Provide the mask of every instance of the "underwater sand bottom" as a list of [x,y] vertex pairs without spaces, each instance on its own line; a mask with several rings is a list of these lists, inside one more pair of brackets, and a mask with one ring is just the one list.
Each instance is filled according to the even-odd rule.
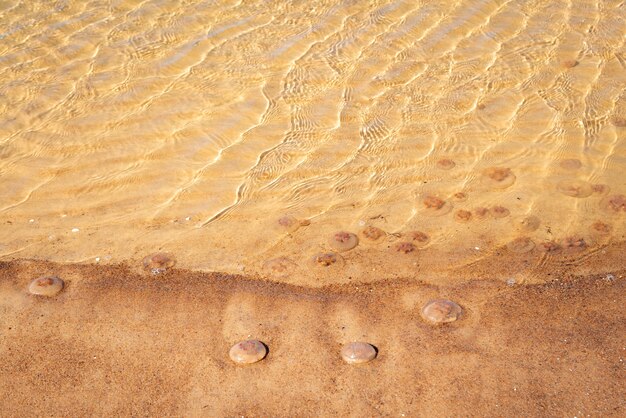
[[[159,276],[137,273],[134,266],[71,265],[37,261],[18,260],[0,263],[0,382],[0,415],[7,416],[380,416],[626,416],[624,377],[626,318],[624,303],[626,267],[606,273],[583,276],[554,273],[549,283],[513,286],[497,280],[476,280],[439,286],[408,278],[373,283],[311,288],[269,282],[240,276],[173,270]],[[426,324],[420,316],[421,306],[434,298],[452,299],[464,309],[460,320],[439,327]],[[264,361],[241,367],[229,361],[228,351],[235,342],[250,338],[262,340],[270,350]],[[368,364],[346,365],[339,354],[343,343],[366,340],[378,349],[378,356]],[[29,281],[46,273],[63,277],[67,286],[53,299],[27,294]]]

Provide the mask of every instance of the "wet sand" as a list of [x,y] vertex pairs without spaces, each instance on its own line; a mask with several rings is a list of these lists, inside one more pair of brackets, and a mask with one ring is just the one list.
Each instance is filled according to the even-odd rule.
[[[158,275],[138,271],[136,265],[97,266],[21,260],[0,263],[0,382],[0,414],[4,416],[332,416],[625,416],[626,314],[623,297],[626,290],[626,266],[587,277],[555,272],[546,283],[531,285],[506,284],[501,281],[459,278],[454,285],[427,284],[414,277],[362,284],[336,285],[314,288],[267,281],[259,278],[173,269]],[[439,326],[428,325],[420,315],[421,307],[431,299],[452,299],[464,309],[460,320]],[[253,337],[268,345],[270,354],[258,363],[241,367],[231,362],[227,354],[234,343]],[[366,340],[378,349],[378,356],[368,364],[346,365],[339,356],[343,343]],[[31,279],[50,273],[65,279],[65,289],[52,299],[27,294]]]

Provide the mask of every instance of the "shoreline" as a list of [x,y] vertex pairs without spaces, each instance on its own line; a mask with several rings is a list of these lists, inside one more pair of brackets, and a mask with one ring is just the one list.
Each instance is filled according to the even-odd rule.
[[[626,267],[612,272],[612,280],[604,274],[584,276],[563,275],[543,284],[513,285],[491,280],[476,280],[448,285],[427,284],[411,278],[381,282],[329,286],[316,288],[265,281],[250,277],[173,269],[161,275],[140,274],[131,265],[82,265],[22,260],[0,263],[0,292],[2,296],[0,353],[5,360],[0,367],[1,380],[13,383],[0,390],[0,409],[5,415],[149,414],[174,415],[265,416],[355,414],[422,416],[461,415],[623,415],[626,392],[622,384],[626,319],[622,301],[626,283]],[[426,325],[419,313],[424,303],[439,296],[451,299],[463,307],[461,320],[441,326]],[[268,345],[269,355],[259,363],[241,367],[228,360],[228,349],[235,341],[256,337]],[[341,345],[354,340],[370,341],[380,352],[372,363],[356,366],[345,365],[338,356]],[[65,279],[67,286],[58,296],[46,299],[26,293],[31,279],[51,272]]]

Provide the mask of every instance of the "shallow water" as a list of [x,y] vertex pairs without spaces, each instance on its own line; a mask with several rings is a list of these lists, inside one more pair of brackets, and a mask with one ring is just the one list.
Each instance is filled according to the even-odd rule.
[[[425,281],[487,260],[495,273],[513,264],[529,271],[524,280],[542,280],[540,272],[554,263],[582,266],[588,256],[624,240],[626,212],[619,196],[626,194],[626,6],[622,1],[494,1],[463,0],[434,2],[286,1],[245,3],[196,1],[55,2],[0,2],[0,255],[3,259],[38,258],[58,261],[112,263],[130,259],[138,265],[149,254],[161,250],[176,255],[178,268],[259,273],[278,281],[314,285],[367,281],[416,274]],[[359,245],[338,255],[339,262],[319,267],[313,256],[333,250],[330,239],[337,230],[358,234]],[[360,234],[369,225],[387,233],[375,241]],[[283,272],[264,268],[273,259],[285,260]],[[426,242],[410,238],[412,230],[427,234]],[[279,222],[287,214],[297,222]]]

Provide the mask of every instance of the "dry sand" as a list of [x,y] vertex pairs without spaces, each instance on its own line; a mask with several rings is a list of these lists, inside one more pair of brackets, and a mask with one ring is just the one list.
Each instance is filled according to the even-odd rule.
[[[137,272],[135,265],[97,266],[19,260],[0,263],[0,416],[501,416],[625,416],[626,313],[624,307],[626,265],[607,274],[572,277],[565,272],[555,273],[549,283],[529,285],[508,285],[500,281],[466,280],[452,286],[427,284],[414,278],[317,288],[295,286],[245,277],[174,269],[158,276]],[[430,299],[443,297],[456,301],[465,309],[461,320],[442,326],[430,326],[421,319],[420,308]],[[237,366],[228,359],[228,350],[237,340],[259,338],[270,348],[267,358],[251,366]],[[376,360],[356,367],[341,362],[341,345],[353,340],[368,341],[380,350]],[[64,290],[52,299],[27,294],[29,281],[43,274],[57,274],[67,282]]]

